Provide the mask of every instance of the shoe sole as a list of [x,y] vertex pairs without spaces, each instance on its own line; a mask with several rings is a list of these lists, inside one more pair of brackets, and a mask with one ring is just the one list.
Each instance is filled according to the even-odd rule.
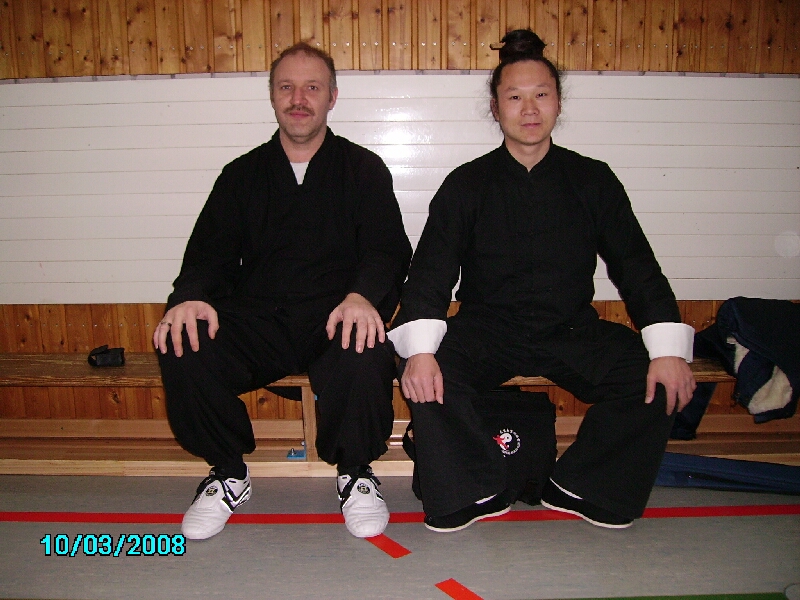
[[194,534],[188,533],[183,530],[181,531],[184,537],[187,539],[195,541],[200,541],[208,539],[220,533],[224,528],[224,524],[223,527],[213,531],[200,534]]
[[439,533],[449,533],[462,530],[466,528],[477,521],[492,517],[503,515],[510,511],[510,505],[500,510],[492,513],[477,516],[468,522],[460,526],[453,528],[438,528],[425,523],[424,524],[427,529]]
[[629,527],[633,524],[632,522],[625,524],[618,525],[601,522],[591,519],[579,512],[551,504],[542,499],[540,502],[543,506],[551,510],[559,512],[571,514],[580,518],[596,526],[604,528],[615,529],[624,529]]

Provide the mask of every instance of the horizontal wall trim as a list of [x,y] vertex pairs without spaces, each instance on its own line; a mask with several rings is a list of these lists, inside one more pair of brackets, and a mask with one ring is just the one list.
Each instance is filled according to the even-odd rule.
[[[19,78],[0,79],[0,86],[7,85],[52,83],[56,84],[106,82],[136,81],[187,80],[253,78],[269,78],[269,71],[245,71],[226,73],[190,73],[134,75],[107,75],[63,77]],[[800,79],[800,73],[750,73],[670,71],[631,71],[585,70],[577,71],[563,70],[564,77],[579,76],[585,74],[614,77],[695,77],[733,79]],[[489,76],[492,71],[487,69],[433,70],[393,70],[381,69],[364,71],[337,69],[337,78],[343,76],[351,77],[358,76],[368,77],[381,76],[440,76],[470,75]]]

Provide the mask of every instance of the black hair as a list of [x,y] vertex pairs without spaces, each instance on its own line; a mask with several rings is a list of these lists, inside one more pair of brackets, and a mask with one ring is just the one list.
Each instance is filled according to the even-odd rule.
[[286,57],[301,53],[321,59],[327,67],[330,73],[330,84],[331,94],[337,88],[336,73],[333,59],[329,54],[305,42],[299,42],[285,49],[272,63],[270,67],[269,80],[270,93],[272,93],[273,79],[274,72],[282,60]]
[[561,76],[558,69],[543,53],[546,45],[536,33],[529,29],[518,29],[509,32],[501,39],[502,45],[499,50],[500,63],[492,72],[489,82],[490,93],[492,100],[497,101],[497,90],[501,80],[503,68],[513,63],[529,60],[543,63],[549,70],[555,81],[558,98],[561,99]]

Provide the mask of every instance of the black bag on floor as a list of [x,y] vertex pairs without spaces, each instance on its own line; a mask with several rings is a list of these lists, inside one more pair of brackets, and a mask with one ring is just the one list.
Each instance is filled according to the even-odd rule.
[[662,460],[655,485],[669,487],[694,487],[734,491],[743,491],[800,495],[800,467],[787,465],[683,454],[666,452]]
[[[525,392],[512,388],[503,388],[485,393],[479,397],[475,408],[483,418],[487,435],[497,442],[506,459],[507,475],[507,493],[511,502],[521,501],[532,505],[539,504],[543,487],[552,473],[557,455],[555,425],[555,408],[545,392]],[[413,440],[413,423],[410,423],[403,439],[404,449],[413,462],[416,458]],[[421,499],[417,474],[415,467],[412,488],[417,498]]]

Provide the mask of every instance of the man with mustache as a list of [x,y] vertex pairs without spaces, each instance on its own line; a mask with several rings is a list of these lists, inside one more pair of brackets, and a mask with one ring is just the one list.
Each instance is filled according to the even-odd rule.
[[390,516],[369,464],[385,453],[393,422],[392,384],[395,373],[394,350],[383,329],[396,307],[411,253],[389,171],[379,156],[331,132],[326,119],[338,96],[334,64],[329,55],[302,42],[285,50],[270,68],[270,96],[279,127],[271,140],[228,164],[220,174],[191,234],[166,312],[154,334],[166,394],[168,419],[178,441],[186,450],[205,459],[212,468],[183,519],[182,530],[187,539],[206,539],[220,532],[234,509],[251,497],[250,476],[242,456],[256,449],[251,423],[239,394],[269,385],[287,375],[307,371],[318,402],[319,419],[316,446],[320,457],[337,467],[337,490],[347,529],[358,538],[382,534]]

